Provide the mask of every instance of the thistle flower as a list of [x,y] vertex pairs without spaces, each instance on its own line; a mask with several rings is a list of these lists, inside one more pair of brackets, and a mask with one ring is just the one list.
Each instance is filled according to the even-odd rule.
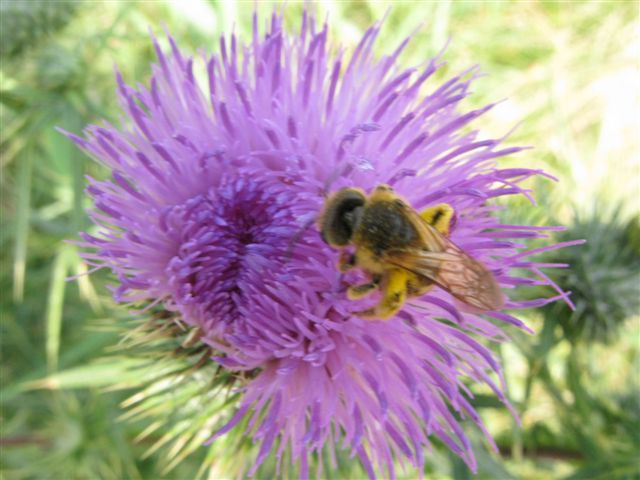
[[636,314],[640,306],[640,254],[633,242],[640,232],[637,216],[626,220],[622,214],[622,205],[607,208],[597,204],[589,213],[576,213],[569,229],[560,235],[565,238],[587,238],[585,248],[564,250],[547,254],[545,262],[572,265],[572,269],[563,271],[558,277],[558,283],[574,292],[575,310],[570,310],[566,305],[561,303],[545,306],[543,312],[548,323],[561,325],[563,337],[574,343],[581,341],[609,343],[618,337],[619,330],[626,320]]
[[[461,114],[459,108],[478,72],[473,68],[437,86],[431,78],[441,64],[438,56],[419,69],[400,69],[396,60],[410,39],[406,39],[389,55],[375,60],[372,50],[380,25],[369,28],[351,55],[330,49],[327,24],[320,26],[305,12],[299,35],[283,32],[282,17],[274,13],[266,34],[261,36],[255,16],[252,42],[242,46],[235,36],[220,39],[220,52],[201,63],[183,54],[172,37],[170,56],[155,43],[158,58],[149,87],[129,87],[117,73],[118,92],[127,120],[122,126],[89,126],[83,138],[68,134],[81,148],[112,171],[111,180],[89,180],[88,192],[96,202],[91,217],[102,233],[96,236],[82,234],[88,262],[109,268],[118,278],[113,297],[119,302],[160,304],[203,333],[202,340],[216,352],[211,360],[229,371],[249,371],[237,410],[210,440],[242,426],[260,449],[248,474],[253,474],[269,454],[281,459],[285,451],[306,478],[312,457],[321,476],[323,449],[332,458],[336,449],[346,449],[359,458],[369,476],[395,476],[395,463],[410,463],[421,472],[433,438],[438,438],[475,470],[476,460],[458,417],[471,418],[494,445],[472,404],[468,380],[488,385],[508,408],[500,366],[482,340],[501,341],[505,324],[528,330],[520,320],[505,312],[492,311],[482,316],[460,310],[449,293],[437,288],[405,305],[400,314],[386,322],[368,322],[352,314],[362,306],[345,298],[345,280],[336,270],[337,253],[324,244],[315,228],[306,228],[322,208],[326,190],[352,185],[368,191],[380,182],[390,184],[418,210],[446,201],[457,212],[451,240],[490,268],[503,288],[534,283],[554,285],[527,256],[561,244],[527,252],[515,239],[544,237],[542,227],[501,224],[488,200],[502,196],[529,194],[519,183],[542,172],[521,168],[499,169],[495,159],[521,150],[517,147],[500,147],[501,140],[482,140],[466,127],[493,105]],[[568,296],[559,290],[557,297],[505,304],[510,309],[537,307]]]

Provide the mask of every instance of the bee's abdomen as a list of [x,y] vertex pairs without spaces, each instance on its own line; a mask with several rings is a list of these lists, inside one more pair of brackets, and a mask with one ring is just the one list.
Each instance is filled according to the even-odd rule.
[[373,202],[365,208],[361,221],[356,232],[356,242],[367,247],[378,255],[389,249],[406,247],[416,242],[418,234],[406,215],[405,206],[396,202]]

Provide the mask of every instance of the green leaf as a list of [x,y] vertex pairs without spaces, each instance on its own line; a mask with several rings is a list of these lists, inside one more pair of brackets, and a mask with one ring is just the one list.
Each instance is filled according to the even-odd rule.
[[59,252],[56,257],[53,264],[48,298],[46,310],[46,348],[47,364],[50,371],[56,371],[58,364],[58,357],[59,353],[65,290],[66,286],[66,279],[71,257],[71,248],[65,245]]
[[[49,156],[60,165],[66,179],[70,179],[72,206],[70,230],[74,235],[83,228],[86,216],[83,207],[85,182],[84,175],[84,164],[85,156],[72,142],[58,131],[50,129],[49,134]],[[71,104],[65,101],[60,107],[60,117],[57,125],[67,131],[79,132],[85,123],[82,117]]]

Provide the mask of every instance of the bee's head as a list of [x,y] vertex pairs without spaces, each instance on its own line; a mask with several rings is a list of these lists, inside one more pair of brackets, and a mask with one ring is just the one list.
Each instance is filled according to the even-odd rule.
[[374,192],[393,192],[393,188],[390,186],[386,184],[380,184],[375,187]]
[[345,188],[340,190],[333,195],[326,201],[323,213],[320,220],[320,231],[323,241],[331,246],[338,247],[346,246],[351,240],[352,235],[356,227],[360,220],[366,200],[364,193],[359,190],[351,188]]

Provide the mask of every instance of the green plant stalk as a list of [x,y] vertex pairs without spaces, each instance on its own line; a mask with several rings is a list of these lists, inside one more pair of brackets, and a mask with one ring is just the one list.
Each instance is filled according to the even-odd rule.
[[575,409],[566,403],[562,396],[562,392],[554,382],[546,361],[542,361],[542,365],[538,376],[548,394],[550,395],[556,405],[560,416],[563,422],[568,428],[576,439],[582,443],[581,451],[586,456],[597,455],[599,450],[596,444],[580,427],[576,421],[574,413]]
[[[511,454],[515,461],[521,461],[523,457],[523,448],[522,427],[516,426],[513,430],[512,437]],[[509,378],[508,371],[508,363],[504,361],[503,347],[501,344],[498,348],[498,354],[501,365],[503,365],[503,374],[505,378]],[[513,403],[513,399],[510,391],[508,381],[505,386],[505,395],[509,401]],[[523,402],[523,407],[520,414],[524,416],[525,408],[525,402]]]
[[[540,374],[540,370],[547,365],[545,359],[557,343],[555,336],[555,326],[550,322],[545,322],[541,331],[538,336],[539,340],[535,346],[529,347],[526,342],[518,341],[514,338],[516,344],[521,352],[525,357],[527,361],[527,372],[523,398],[520,404],[520,412],[521,418],[524,418],[529,407],[532,392],[535,381]],[[524,443],[522,427],[514,430],[512,437],[511,453],[514,460],[521,461],[524,457]],[[504,369],[507,369],[507,363],[503,361]]]

